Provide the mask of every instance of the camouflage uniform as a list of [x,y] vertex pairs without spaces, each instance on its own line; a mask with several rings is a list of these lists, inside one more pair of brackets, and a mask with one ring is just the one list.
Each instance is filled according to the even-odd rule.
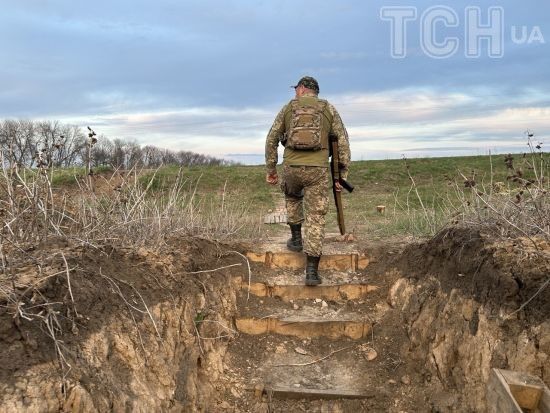
[[[341,175],[346,180],[350,161],[350,152],[348,136],[340,116],[334,107],[328,101],[325,108],[323,126],[323,135],[327,138],[326,147],[319,151],[297,151],[285,148],[283,163],[283,173],[281,184],[285,197],[289,224],[299,224],[305,221],[304,228],[304,241],[303,250],[307,255],[316,256],[321,256],[324,235],[325,219],[329,204],[328,193],[329,174],[328,155],[328,133],[336,135],[338,139],[339,155],[339,164]],[[267,174],[275,175],[278,158],[277,150],[279,142],[285,143],[285,134],[289,131],[291,101],[283,107],[277,116],[266,139],[266,147],[265,151]],[[309,93],[297,99],[318,99],[316,94]]]
[[283,178],[281,182],[281,186],[285,196],[288,219],[288,224],[299,224],[305,221],[304,228],[304,251],[307,255],[318,256],[322,255],[322,248],[324,236],[325,218],[329,205],[329,200],[327,188],[329,181],[329,168],[310,166],[295,166],[283,165]]

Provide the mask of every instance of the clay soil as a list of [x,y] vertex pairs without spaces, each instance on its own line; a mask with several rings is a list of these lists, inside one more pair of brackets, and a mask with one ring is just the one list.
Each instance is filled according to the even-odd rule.
[[[134,250],[110,245],[84,246],[58,238],[22,251],[11,251],[13,273],[3,275],[0,284],[0,393],[2,400],[0,411],[89,411],[318,412],[388,411],[393,412],[484,412],[486,379],[491,367],[516,369],[539,376],[550,385],[550,288],[539,290],[550,274],[550,244],[541,240],[495,240],[468,228],[452,228],[423,243],[401,238],[382,241],[356,240],[357,248],[371,257],[371,264],[362,272],[344,275],[348,280],[376,285],[379,289],[360,303],[343,303],[344,308],[374,320],[372,335],[358,341],[272,337],[244,337],[236,332],[233,321],[239,311],[287,309],[294,304],[323,313],[320,302],[283,303],[274,299],[243,301],[242,293],[235,289],[233,278],[249,276],[243,256],[248,244],[221,245],[200,239],[172,239],[164,247]],[[366,382],[372,390],[365,400],[342,401],[273,400],[267,396],[254,396],[256,362],[269,352],[286,361],[311,360],[345,347],[349,348],[317,364],[319,377],[303,375],[302,387],[332,375],[343,375],[346,366],[363,369]],[[378,357],[369,361],[364,350],[374,348]],[[328,302],[328,309],[337,309],[337,303]],[[296,347],[306,351],[306,355],[296,353]],[[514,311],[529,300],[520,312]]]

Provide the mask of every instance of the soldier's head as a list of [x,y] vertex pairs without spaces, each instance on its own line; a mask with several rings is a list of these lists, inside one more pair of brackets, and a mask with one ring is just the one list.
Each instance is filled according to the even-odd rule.
[[296,96],[299,97],[307,93],[313,93],[317,95],[319,92],[319,85],[316,79],[310,76],[306,76],[301,78],[297,84],[293,86],[296,92]]

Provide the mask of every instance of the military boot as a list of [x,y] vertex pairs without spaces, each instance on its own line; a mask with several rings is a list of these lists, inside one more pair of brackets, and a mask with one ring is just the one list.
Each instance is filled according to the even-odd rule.
[[321,256],[313,256],[307,255],[306,268],[306,273],[305,284],[308,286],[313,286],[321,284],[322,282],[321,278],[319,277],[318,270],[320,260]]
[[291,237],[287,242],[287,248],[292,251],[298,252],[302,251],[303,248],[301,230],[301,224],[289,224],[291,231]]

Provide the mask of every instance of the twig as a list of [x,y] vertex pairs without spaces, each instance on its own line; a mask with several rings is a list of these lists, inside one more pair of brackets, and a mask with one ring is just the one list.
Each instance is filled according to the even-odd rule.
[[247,257],[241,253],[236,251],[229,251],[231,252],[239,255],[245,259],[247,263],[248,271],[248,282],[247,299],[247,303],[250,297],[251,283],[251,272],[250,263]]
[[[34,283],[29,284],[27,288],[20,296],[23,297],[32,289],[42,282],[48,279],[59,275],[65,272],[66,271],[60,271],[53,274],[44,277],[33,282]],[[75,269],[70,269],[73,270]]]
[[275,367],[298,367],[311,365],[322,361],[326,359],[339,352],[350,349],[351,348],[356,346],[357,345],[353,345],[347,347],[332,351],[332,352],[325,356],[315,360],[307,363],[285,364],[279,364],[272,366]]
[[418,191],[416,183],[410,172],[408,164],[406,159],[405,158],[406,166],[406,170],[409,178],[411,182],[411,186],[414,190],[417,198],[421,206],[425,216],[427,224],[431,226],[430,230],[434,231],[433,230],[435,226],[435,223],[431,222],[430,223],[430,218],[427,210]]
[[[198,321],[194,323],[195,325],[200,324],[207,322],[215,323],[222,327],[223,328],[235,334],[238,334],[238,332],[234,330],[229,327],[224,325],[220,322],[216,320],[208,320],[204,320]],[[231,334],[227,334],[219,335],[215,337],[206,337],[200,336],[200,335],[196,329],[198,335],[199,334],[200,339],[205,340],[213,340],[221,338],[231,337]]]
[[128,302],[122,293],[119,286],[116,283],[113,278],[107,276],[103,274],[100,267],[100,275],[110,281],[112,285],[116,287],[118,293],[126,304],[133,309],[143,314],[147,314],[151,320],[157,335],[161,340],[162,338],[158,329],[155,321],[141,294],[130,284],[122,280],[118,279],[116,280],[128,286],[133,289],[135,293],[139,296],[144,306],[145,311],[137,308]]
[[204,354],[204,351],[202,347],[201,340],[202,339],[198,330],[197,325],[199,323],[193,322],[193,326],[195,331],[198,343],[199,349],[201,354]]
[[205,270],[190,272],[186,272],[183,274],[193,274],[208,273],[213,272],[224,269],[237,266],[241,266],[243,264],[239,263],[235,263],[237,264],[233,264],[217,268],[209,270]]
[[69,292],[73,306],[73,310],[74,310],[76,316],[79,317],[79,315],[76,309],[74,298],[72,291],[70,279],[70,273],[67,261],[63,252],[61,252],[62,257],[65,265],[68,287]]
[[500,216],[505,222],[511,226],[516,229],[528,238],[535,248],[536,251],[540,251],[540,249],[532,237],[525,231],[521,228],[516,225],[506,218],[503,214],[498,211],[482,197],[474,190],[475,195],[491,210],[496,214]]
[[138,336],[145,358],[147,358],[147,352],[146,352],[142,337],[141,332],[138,325],[133,313],[130,309],[134,309],[139,312],[143,313],[143,311],[136,308],[129,303],[123,295],[118,285],[109,277],[102,274],[102,270],[100,266],[99,271],[100,275],[108,280],[116,289],[117,294],[120,296],[128,308],[128,311],[133,321],[137,331]]

